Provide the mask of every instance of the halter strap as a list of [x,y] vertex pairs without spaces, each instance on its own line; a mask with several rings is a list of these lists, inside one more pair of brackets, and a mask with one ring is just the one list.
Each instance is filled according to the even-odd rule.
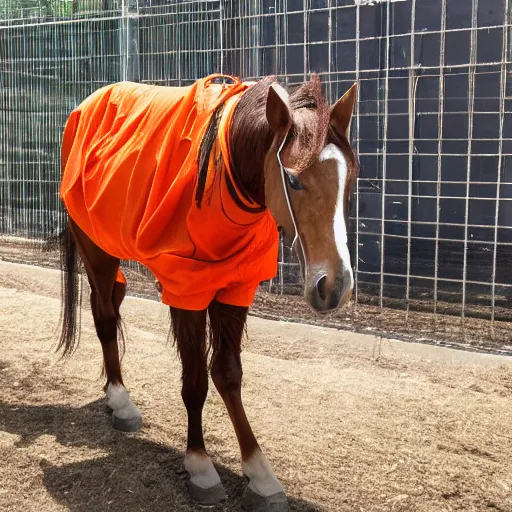
[[277,152],[277,158],[280,168],[283,187],[284,192],[287,203],[288,209],[291,217],[295,232],[294,241],[293,239],[292,248],[298,241],[302,255],[302,261],[305,262],[305,256],[303,247],[302,242],[300,238],[296,217],[293,208],[288,187],[286,183],[286,175],[287,171],[281,160],[281,152],[285,144],[288,135],[288,131],[284,137]]

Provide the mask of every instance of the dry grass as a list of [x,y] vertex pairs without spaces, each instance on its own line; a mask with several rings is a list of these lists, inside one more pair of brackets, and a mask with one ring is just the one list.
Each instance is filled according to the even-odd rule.
[[[245,372],[244,395],[247,411],[262,446],[287,491],[294,511],[398,511],[431,512],[454,511],[512,511],[512,362],[509,358],[393,341],[317,327],[251,318],[243,358]],[[84,311],[82,344],[71,360],[60,363],[51,350],[59,312],[59,274],[53,271],[0,262],[0,511],[149,511],[198,510],[187,498],[182,460],[185,445],[186,421],[179,388],[180,367],[172,348],[166,344],[168,317],[166,309],[157,303],[127,298],[122,310],[128,329],[128,351],[124,361],[125,379],[135,401],[143,413],[144,427],[137,435],[124,435],[111,430],[101,391],[99,344],[95,337],[89,311]],[[236,439],[218,394],[211,388],[205,412],[205,440],[230,498],[213,510],[238,511],[243,487]]]

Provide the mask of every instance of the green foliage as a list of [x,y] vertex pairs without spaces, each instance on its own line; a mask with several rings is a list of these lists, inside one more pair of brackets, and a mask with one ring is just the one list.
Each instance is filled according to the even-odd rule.
[[23,18],[63,18],[87,13],[102,12],[115,9],[118,3],[118,0],[0,0],[0,20],[17,20]]

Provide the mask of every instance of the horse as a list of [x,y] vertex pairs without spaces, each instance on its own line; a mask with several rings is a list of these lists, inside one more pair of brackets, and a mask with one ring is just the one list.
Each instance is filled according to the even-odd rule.
[[72,354],[79,342],[78,322],[80,258],[90,283],[92,316],[103,353],[106,397],[115,429],[132,432],[142,427],[141,413],[131,399],[122,379],[120,360],[123,347],[120,308],[126,292],[126,281],[120,270],[120,260],[138,260],[153,272],[160,287],[162,301],[170,307],[172,334],[182,366],[182,398],[189,418],[185,460],[190,498],[203,505],[213,505],[226,497],[222,482],[205,448],[201,416],[207,394],[209,373],[227,409],[239,443],[243,473],[249,480],[243,494],[243,507],[250,511],[288,511],[286,494],[257,441],[245,413],[241,395],[242,370],[241,343],[249,309],[259,282],[275,276],[277,265],[278,229],[296,251],[300,265],[306,303],[321,314],[341,308],[351,297],[354,281],[347,239],[347,222],[351,192],[360,166],[349,140],[349,130],[356,97],[356,83],[331,107],[323,95],[317,74],[291,92],[271,76],[251,83],[223,75],[213,75],[186,87],[168,87],[120,82],[94,92],[70,114],[64,130],[60,195],[66,209],[67,224],[61,235],[62,313],[59,347],[66,356]]

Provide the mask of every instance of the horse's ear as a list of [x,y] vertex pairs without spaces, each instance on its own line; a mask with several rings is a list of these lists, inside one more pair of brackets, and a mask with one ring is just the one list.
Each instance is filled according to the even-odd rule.
[[275,135],[287,133],[291,127],[293,122],[292,118],[291,109],[289,103],[289,96],[285,89],[278,84],[272,84],[269,88],[266,105],[266,117],[272,131]]
[[343,135],[348,139],[349,137],[350,125],[354,108],[357,98],[357,83],[354,83],[350,88],[333,106],[331,110],[330,121],[332,127],[339,135]]

